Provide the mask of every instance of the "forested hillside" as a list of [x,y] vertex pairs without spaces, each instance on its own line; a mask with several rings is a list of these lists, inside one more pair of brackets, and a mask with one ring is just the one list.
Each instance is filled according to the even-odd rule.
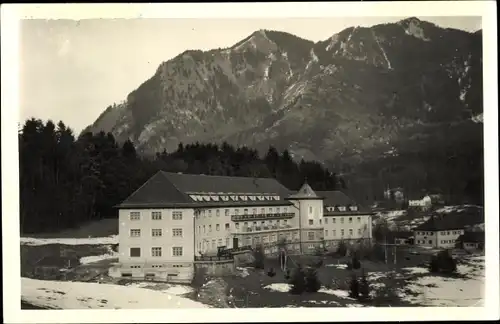
[[137,155],[133,144],[126,140],[123,145],[119,145],[111,133],[82,133],[77,139],[71,129],[61,122],[56,125],[51,121],[44,122],[37,119],[30,119],[25,122],[19,132],[20,176],[20,224],[22,234],[50,232],[77,226],[89,221],[117,216],[117,210],[113,208],[141,185],[158,170],[198,174],[223,175],[255,177],[274,177],[290,189],[297,190],[305,179],[317,190],[333,190],[343,184],[342,180],[338,181],[336,175],[315,162],[294,162],[287,151],[279,152],[271,146],[264,157],[259,157],[256,150],[245,147],[236,148],[225,143],[220,146],[209,144],[200,144],[180,145],[174,152],[158,152],[154,158],[144,158]]

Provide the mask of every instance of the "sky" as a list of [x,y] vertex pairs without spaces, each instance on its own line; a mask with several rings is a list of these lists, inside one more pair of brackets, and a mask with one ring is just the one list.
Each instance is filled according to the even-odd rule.
[[[367,26],[398,21],[406,17],[337,17],[333,18],[229,19],[98,19],[76,20],[25,20],[21,21],[20,38],[20,124],[27,118],[35,117],[44,120],[62,121],[77,133],[93,122],[107,106],[122,101],[143,82],[153,76],[159,64],[172,58],[189,49],[205,50],[229,47],[259,29],[266,29],[284,31],[312,41],[324,40],[350,26]],[[481,28],[481,17],[417,17],[444,27],[456,28],[473,32]]]

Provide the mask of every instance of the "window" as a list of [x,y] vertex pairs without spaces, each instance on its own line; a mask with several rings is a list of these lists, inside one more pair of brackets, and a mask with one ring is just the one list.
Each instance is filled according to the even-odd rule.
[[219,247],[222,246],[222,239],[218,239],[218,245]]
[[253,223],[254,228],[257,224],[257,222],[255,220]]
[[263,243],[268,243],[269,239],[270,238],[266,235],[267,236],[263,236],[263,237],[262,240],[263,238]]
[[225,230],[228,231],[230,230],[230,225],[231,224],[227,223],[225,225]]
[[214,239],[213,238],[211,244],[212,242],[212,249],[215,249],[216,240]]
[[353,229],[349,229],[349,236],[352,236],[353,234]]
[[162,218],[162,214],[160,213],[162,212],[156,211],[151,213],[152,219],[153,220],[161,220]]
[[277,238],[276,234],[272,234],[271,238],[272,242],[274,242],[278,239]]
[[280,207],[277,207],[276,210],[277,213],[281,212],[280,211]]
[[287,213],[287,207],[284,207],[284,213]]
[[244,215],[247,215],[248,213],[248,209],[245,208],[244,211]]
[[244,227],[247,227],[248,226],[248,222],[244,222]]
[[234,210],[235,215],[238,215],[239,214],[239,210],[237,209]]
[[352,223],[352,217],[349,217],[349,223]]
[[212,210],[208,210],[208,216],[211,217],[212,217]]
[[312,206],[309,206],[309,214],[312,214],[313,213],[313,209]]
[[332,223],[335,224],[336,222],[336,218],[332,218]]
[[336,235],[336,230],[332,230],[332,236],[335,237]]
[[320,218],[319,220],[319,224],[321,225],[322,224],[322,220]]
[[172,214],[172,219],[175,220],[182,220],[182,212],[180,211],[174,211]]
[[216,231],[220,231],[220,224],[216,224]]
[[344,229],[341,229],[341,237],[345,236],[344,235]]
[[314,232],[308,232],[308,240],[314,240]]
[[252,212],[254,215],[257,213],[257,209],[255,208],[254,209],[253,207]]
[[160,257],[162,256],[162,252],[161,247],[152,247],[151,252],[151,256],[154,257]]
[[324,224],[328,224],[328,218],[324,218]]
[[229,209],[225,209],[225,216],[229,216]]
[[361,222],[361,217],[357,217],[358,224],[359,223]]
[[271,206],[269,209],[269,213],[272,213],[273,210]]
[[309,221],[309,225],[313,225],[313,221],[311,218]]
[[249,245],[250,247],[251,243],[251,237],[247,237],[246,240],[246,245]]
[[427,241],[430,243],[428,244],[432,244],[432,240]]
[[182,256],[183,254],[183,248],[181,247],[172,247],[172,252],[173,256]]
[[203,233],[206,233],[206,227],[207,226],[203,225]]
[[130,248],[130,257],[140,257],[141,255],[141,249],[136,247],[134,248]]
[[162,229],[152,229],[152,237],[161,237],[162,235]]
[[219,217],[220,215],[220,210],[217,209],[216,212],[216,216]]
[[287,224],[287,220],[286,219],[282,222],[286,225]]
[[134,221],[136,220],[140,220],[140,212],[130,212],[130,220]]
[[130,232],[130,236],[133,237],[140,237],[141,235],[141,230],[139,229],[131,229]]
[[235,224],[235,228],[238,229],[239,229],[239,224],[237,221]]
[[358,229],[358,235],[361,235],[362,233],[361,229]]
[[212,232],[212,227],[210,224],[208,227],[208,231],[211,232]]
[[183,233],[182,229],[178,228],[174,228],[173,230],[172,228],[172,233],[174,237],[182,237]]
[[325,230],[325,236],[328,236],[328,230]]
[[260,239],[257,235],[255,238],[254,236],[254,245],[256,245],[260,243]]
[[341,224],[345,223],[344,222],[344,218],[342,216],[340,219]]
[[265,208],[261,208],[261,209],[260,213],[263,214],[265,214]]

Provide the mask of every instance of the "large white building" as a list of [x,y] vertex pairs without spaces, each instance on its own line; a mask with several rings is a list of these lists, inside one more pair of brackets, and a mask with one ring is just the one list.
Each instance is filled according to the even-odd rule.
[[306,182],[298,192],[292,192],[274,179],[180,174],[160,171],[152,177],[119,206],[119,262],[109,271],[113,276],[152,277],[159,279],[185,281],[193,275],[195,256],[215,255],[219,247],[236,248],[247,246],[263,245],[266,253],[270,254],[278,252],[278,242],[286,242],[288,250],[298,253],[312,252],[320,245],[333,248],[342,240],[371,240],[371,212],[360,207],[340,191],[315,192]]

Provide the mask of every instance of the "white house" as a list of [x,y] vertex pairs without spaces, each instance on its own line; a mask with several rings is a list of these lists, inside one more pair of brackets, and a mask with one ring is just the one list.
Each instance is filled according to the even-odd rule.
[[416,245],[435,248],[454,248],[457,240],[464,232],[464,226],[456,225],[452,218],[446,217],[443,218],[439,217],[431,217],[428,221],[414,229],[414,244]]
[[430,196],[428,195],[427,195],[420,199],[409,200],[408,202],[408,206],[411,207],[417,207],[423,209],[429,209],[432,205],[432,200]]
[[186,282],[191,280],[194,271],[195,257],[215,255],[219,247],[234,248],[262,245],[266,254],[277,253],[280,239],[286,241],[288,249],[298,253],[310,252],[325,241],[334,243],[344,239],[371,239],[371,212],[363,210],[342,193],[336,191],[316,193],[306,182],[298,192],[292,192],[274,179],[180,174],[160,171],[156,174],[119,205],[119,261],[110,271],[110,275],[115,276]]

